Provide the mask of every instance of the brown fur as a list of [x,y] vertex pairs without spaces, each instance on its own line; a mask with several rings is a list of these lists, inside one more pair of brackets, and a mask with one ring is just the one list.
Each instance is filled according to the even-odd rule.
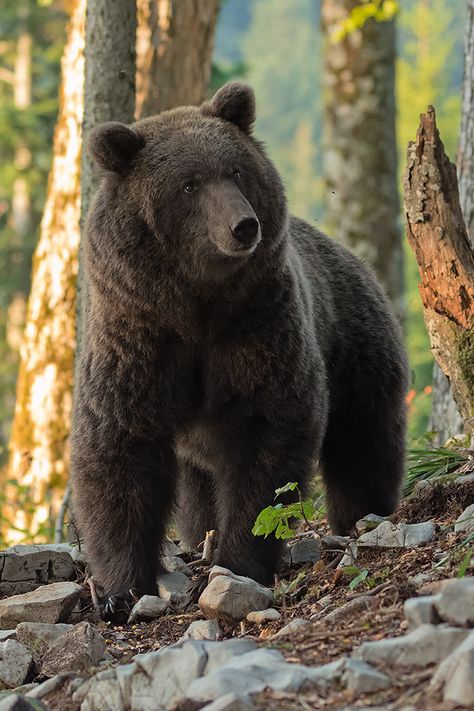
[[106,594],[125,595],[129,588],[154,593],[160,545],[175,502],[181,531],[188,544],[197,545],[209,528],[218,527],[220,540],[215,562],[269,584],[277,567],[280,545],[274,538],[255,538],[250,531],[259,511],[273,500],[274,490],[289,481],[298,481],[304,491],[314,459],[320,457],[326,484],[330,522],[335,533],[346,533],[361,515],[391,513],[397,505],[403,470],[407,365],[399,331],[387,300],[370,272],[346,250],[299,219],[288,218],[283,186],[276,170],[251,132],[255,100],[249,87],[236,83],[227,85],[201,108],[183,107],[126,127],[109,123],[92,132],[91,151],[107,173],[91,207],[85,239],[85,263],[90,292],[75,400],[72,445],[75,508],[95,576]]

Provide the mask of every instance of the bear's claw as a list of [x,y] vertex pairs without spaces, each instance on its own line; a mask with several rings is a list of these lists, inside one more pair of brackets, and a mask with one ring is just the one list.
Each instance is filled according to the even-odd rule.
[[137,602],[138,598],[131,589],[124,595],[109,595],[102,598],[99,603],[99,614],[103,620],[115,624],[122,624],[126,623],[128,619],[133,606]]

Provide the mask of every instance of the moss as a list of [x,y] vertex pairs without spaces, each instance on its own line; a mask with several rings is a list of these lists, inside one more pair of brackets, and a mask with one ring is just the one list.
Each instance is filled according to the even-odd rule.
[[469,404],[470,415],[474,416],[474,318],[471,327],[460,331],[457,336],[456,343],[458,355],[458,361],[463,377],[466,388]]

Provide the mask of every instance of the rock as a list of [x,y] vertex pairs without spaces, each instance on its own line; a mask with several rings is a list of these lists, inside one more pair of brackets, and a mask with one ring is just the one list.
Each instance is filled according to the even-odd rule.
[[277,620],[281,618],[281,614],[273,608],[267,608],[269,609],[258,611],[253,611],[248,613],[246,617],[247,621],[261,625],[267,622]]
[[207,661],[208,656],[204,645],[210,643],[187,641],[178,646],[170,646],[156,652],[134,656],[136,671],[131,677],[131,707],[146,711],[155,711],[157,699],[162,706],[169,710],[186,698],[187,692],[192,682],[203,674]]
[[363,518],[357,521],[355,525],[357,533],[360,535],[374,529],[375,528],[386,519],[384,517],[374,514],[368,514]]
[[80,672],[98,664],[105,651],[105,643],[98,629],[86,621],[83,621],[74,626],[71,630],[57,639],[51,646],[43,658],[41,670],[42,675],[51,677],[63,671],[73,671]]
[[451,580],[444,588],[435,601],[435,607],[441,619],[447,622],[457,625],[474,625],[474,578],[470,577]]
[[42,623],[24,622],[17,625],[16,631],[18,640],[28,648],[32,654],[35,662],[39,661],[53,643],[60,637],[73,628],[71,624],[54,624]]
[[431,688],[438,691],[443,687],[443,700],[447,703],[457,706],[469,708],[474,708],[474,631],[472,631],[459,646],[455,648],[447,658],[440,664],[435,673],[431,682]]
[[333,604],[333,597],[331,594],[327,594],[317,600],[317,604],[320,605],[323,609]]
[[385,674],[379,671],[365,662],[352,659],[347,660],[342,678],[342,682],[349,692],[353,694],[359,694],[368,693],[389,688],[392,684],[390,678]]
[[353,619],[354,615],[357,615],[365,613],[377,606],[377,601],[375,597],[363,595],[363,596],[351,600],[323,616],[325,621],[331,623]]
[[14,693],[0,700],[0,711],[48,711],[47,707],[40,701],[30,701],[20,694]]
[[182,548],[169,538],[166,538],[162,546],[162,557],[171,556],[176,556],[180,557],[184,552]]
[[437,625],[424,624],[404,636],[382,640],[365,642],[354,652],[353,658],[375,664],[383,663],[393,667],[424,667],[433,663],[439,663],[457,646],[463,641],[467,634],[466,630],[448,626],[443,624]]
[[[88,692],[81,705],[81,711],[104,711],[105,709],[113,711],[125,711],[131,707],[125,706],[119,684],[115,677],[109,678],[99,678],[99,674],[95,679],[93,684],[89,687]],[[153,708],[154,711],[163,711],[163,707],[159,705],[155,700]]]
[[273,635],[269,638],[271,639],[277,638],[292,634],[302,629],[311,625],[311,621],[299,618],[295,618]]
[[8,689],[17,687],[25,683],[33,661],[32,656],[28,649],[22,644],[16,640],[8,639],[0,644],[0,689]]
[[396,525],[387,520],[385,520],[374,529],[366,533],[359,537],[358,542],[358,546],[383,547],[397,548],[402,547],[415,547],[426,544],[432,541],[435,537],[436,529],[434,522],[430,521],[414,524],[409,524],[401,523]]
[[204,647],[208,656],[208,660],[205,669],[205,673],[208,674],[219,668],[232,659],[257,649],[257,646],[254,641],[243,638],[235,638],[221,642],[204,642]]
[[457,477],[454,481],[455,484],[462,484],[474,482],[474,471],[467,474]]
[[65,671],[45,681],[40,684],[36,684],[35,687],[27,692],[26,697],[34,699],[40,699],[61,687],[67,681],[75,680],[76,676],[74,672]]
[[358,546],[356,541],[348,541],[348,542],[345,548],[345,552],[337,567],[342,568],[354,565],[358,557]]
[[289,546],[290,550],[290,565],[294,567],[307,563],[313,563],[319,560],[321,556],[321,547],[319,541],[314,538],[302,538],[297,540]]
[[165,568],[168,572],[179,572],[183,573],[188,576],[192,576],[192,570],[180,557],[176,556],[164,556],[162,560],[163,564]]
[[212,618],[218,617],[240,620],[244,619],[249,612],[259,610],[266,609],[271,606],[273,596],[272,591],[253,580],[242,576],[220,572],[225,569],[214,570],[219,566],[215,566],[210,570],[209,583],[200,596],[198,604],[205,615]]
[[17,595],[0,601],[0,629],[9,629],[24,621],[35,622],[54,623],[66,620],[74,607],[79,598],[82,587],[72,582],[59,582],[40,587],[33,591],[22,595]]
[[404,607],[404,614],[410,628],[416,628],[423,624],[430,624],[438,622],[439,618],[435,607],[435,603],[439,598],[439,596],[424,596],[405,600]]
[[191,639],[194,640],[211,640],[216,641],[221,635],[221,630],[218,622],[215,618],[210,620],[199,620],[192,622],[182,636],[181,640]]
[[245,711],[254,708],[254,706],[249,696],[232,693],[228,693],[203,707],[202,706],[202,711]]
[[40,586],[36,583],[30,582],[0,582],[0,596],[5,596],[9,597],[15,595],[23,594],[37,589]]
[[418,593],[422,596],[432,595],[436,595],[441,592],[451,582],[452,578],[442,579],[427,581],[420,585],[418,589]]
[[169,605],[168,601],[164,600],[158,596],[144,595],[139,600],[133,607],[128,620],[128,624],[138,621],[144,620],[145,621],[156,619],[162,616],[167,610]]
[[12,630],[0,630],[0,642],[6,641],[8,639],[16,639],[16,630],[14,629]]
[[[2,586],[9,582],[13,589],[18,588],[18,593],[26,592],[25,583],[29,586],[30,590],[48,582],[52,582],[69,580],[73,577],[75,572],[73,560],[68,550],[52,546],[18,545],[7,549],[0,553],[0,565]],[[18,582],[24,584],[18,586]]]
[[462,532],[465,533],[470,533],[474,531],[474,503],[465,509],[461,514],[456,521],[454,529],[456,533]]
[[188,597],[186,593],[189,583],[188,577],[184,574],[179,572],[173,572],[169,573],[163,573],[157,577],[157,581],[159,597],[167,601],[172,605],[177,608],[184,606],[188,601]]

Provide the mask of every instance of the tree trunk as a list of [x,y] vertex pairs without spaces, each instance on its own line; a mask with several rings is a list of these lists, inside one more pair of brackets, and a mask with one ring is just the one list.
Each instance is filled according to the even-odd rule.
[[137,95],[136,118],[148,116],[181,105],[200,104],[206,97],[210,77],[215,28],[218,12],[219,0],[138,0],[138,10],[139,22],[137,40]]
[[445,154],[436,124],[434,108],[429,107],[428,112],[421,115],[416,141],[408,145],[407,167],[404,178],[404,197],[408,240],[415,253],[420,271],[421,281],[419,288],[424,308],[424,315],[434,355],[441,368],[450,381],[454,398],[462,417],[467,432],[474,433],[474,253],[466,229],[460,205],[456,169]]
[[61,491],[68,477],[67,441],[70,423],[73,362],[75,342],[74,321],[71,317],[75,309],[75,281],[77,270],[77,250],[79,242],[79,217],[80,205],[79,176],[83,98],[85,0],[75,0],[62,62],[62,79],[58,121],[54,136],[53,161],[38,245],[34,256],[31,288],[24,339],[21,349],[16,401],[10,445],[10,456],[7,470],[9,478],[18,484],[6,486],[7,503],[4,509],[4,534],[7,539],[17,542],[23,538],[42,540],[48,535],[52,517],[60,504]]
[[471,243],[474,248],[474,0],[468,0],[468,14],[465,41],[464,64],[464,76],[462,102],[462,110],[458,162],[458,171],[460,202]]
[[397,160],[395,126],[395,24],[393,20],[380,22],[370,19],[361,28],[353,30],[341,41],[335,42],[331,39],[336,27],[360,4],[358,0],[322,0],[322,23],[326,38],[324,78],[325,88],[325,177],[327,188],[328,227],[336,238],[347,245],[374,268],[392,301],[399,317],[403,316],[403,252],[399,224],[399,201],[397,183]]
[[[460,202],[466,226],[472,244],[474,247],[474,0],[468,0],[468,9],[465,39],[464,64],[464,77],[462,99],[460,136],[458,154],[458,174]],[[433,397],[432,412],[429,427],[437,433],[435,442],[439,444],[444,442],[451,436],[462,431],[462,420],[453,398],[449,381],[445,376],[437,364],[435,364],[433,374]]]

